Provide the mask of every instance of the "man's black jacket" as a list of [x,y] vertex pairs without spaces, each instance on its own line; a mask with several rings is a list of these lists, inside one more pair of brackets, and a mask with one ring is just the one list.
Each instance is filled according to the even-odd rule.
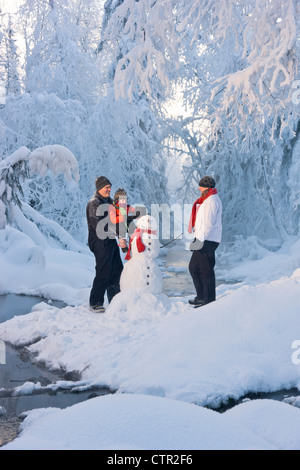
[[109,225],[108,206],[114,203],[110,197],[106,199],[101,196],[98,192],[95,192],[94,196],[90,199],[87,205],[86,209],[86,213],[88,228],[88,244],[91,250],[95,247],[96,242],[100,240],[106,240],[111,239],[115,239],[116,235],[110,223]]

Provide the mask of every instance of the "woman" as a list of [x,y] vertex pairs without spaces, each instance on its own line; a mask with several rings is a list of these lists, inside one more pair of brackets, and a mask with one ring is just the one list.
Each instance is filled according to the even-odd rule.
[[195,307],[199,307],[216,300],[216,288],[214,267],[215,265],[215,252],[221,240],[222,232],[222,204],[215,188],[215,180],[210,176],[204,176],[199,183],[199,189],[201,192],[201,197],[195,201],[192,211],[189,228],[190,233],[194,232],[195,239],[191,244],[190,249],[193,253],[189,265],[189,269],[195,288],[197,296],[188,302]]

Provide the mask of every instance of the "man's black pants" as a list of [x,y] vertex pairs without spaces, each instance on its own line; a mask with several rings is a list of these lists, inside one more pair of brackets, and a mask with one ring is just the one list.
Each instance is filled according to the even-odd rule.
[[108,302],[110,302],[115,295],[120,291],[120,278],[123,268],[123,264],[120,255],[119,248],[115,239],[110,239],[108,238],[104,240],[98,239],[91,250],[94,254],[96,263],[95,271],[96,273],[90,294],[89,302],[92,307],[99,305],[103,306],[105,293],[107,291]]
[[204,301],[205,304],[216,300],[216,285],[214,268],[215,264],[215,251],[220,243],[205,240],[202,249],[194,251],[189,264],[189,270],[196,290],[197,298]]

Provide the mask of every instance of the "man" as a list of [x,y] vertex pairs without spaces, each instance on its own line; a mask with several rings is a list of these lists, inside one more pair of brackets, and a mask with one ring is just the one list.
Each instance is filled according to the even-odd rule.
[[111,187],[111,182],[104,176],[100,176],[95,180],[96,191],[94,195],[87,204],[86,213],[88,228],[88,243],[90,250],[94,253],[96,264],[95,269],[96,273],[90,294],[89,302],[91,310],[96,313],[105,313],[104,302],[104,296],[107,291],[108,303],[120,290],[120,278],[123,267],[118,245],[116,239],[116,235],[108,219],[109,206],[114,203],[110,197]]
[[215,274],[214,270],[215,262],[215,252],[221,240],[222,230],[222,204],[215,188],[215,180],[210,176],[204,176],[199,183],[199,189],[201,192],[201,197],[195,201],[192,211],[189,228],[190,234],[194,229],[194,240],[191,244],[190,248],[193,253],[189,265],[189,269],[196,291],[196,297],[188,302],[195,307],[200,307],[216,300],[216,295]]

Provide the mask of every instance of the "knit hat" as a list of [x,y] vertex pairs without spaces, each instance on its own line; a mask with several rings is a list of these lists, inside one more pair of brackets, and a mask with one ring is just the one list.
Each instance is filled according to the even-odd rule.
[[199,187],[208,188],[214,188],[215,186],[215,180],[210,176],[203,176],[199,182]]
[[114,202],[116,202],[121,198],[122,200],[122,196],[124,198],[127,198],[127,194],[126,190],[122,188],[118,188],[114,195]]
[[95,182],[96,190],[98,191],[100,190],[104,187],[108,185],[111,185],[111,183],[107,178],[103,176],[100,176],[96,178]]

